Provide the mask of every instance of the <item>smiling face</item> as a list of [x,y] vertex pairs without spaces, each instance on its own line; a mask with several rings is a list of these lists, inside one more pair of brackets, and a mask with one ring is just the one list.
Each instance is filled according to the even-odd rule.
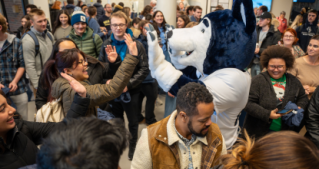
[[65,14],[61,14],[59,18],[60,21],[62,25],[64,25],[68,24],[68,20],[69,20],[68,16]]
[[286,63],[284,59],[278,58],[272,58],[271,60],[270,58],[268,65],[267,70],[270,76],[274,79],[279,79],[283,76],[286,71]]
[[161,26],[164,20],[164,17],[162,13],[161,12],[157,12],[155,16],[154,20],[157,24],[157,25]]
[[291,32],[287,31],[286,31],[283,37],[283,41],[285,45],[293,45],[294,42],[296,37]]
[[89,77],[87,70],[88,66],[87,68],[88,63],[87,62],[80,53],[78,54],[79,60],[79,61],[77,65],[76,66],[76,62],[74,62],[73,67],[74,68],[70,69],[65,68],[65,70],[64,70],[67,74],[71,74],[73,78],[77,80],[78,81],[83,81],[88,79]]
[[85,33],[87,25],[86,23],[82,22],[78,22],[73,25],[74,30],[77,35],[82,36],[83,34],[84,33]]
[[310,41],[308,45],[307,51],[309,56],[317,56],[318,58],[319,54],[319,41],[314,39],[310,40]]
[[183,19],[179,17],[178,16],[177,27],[178,28],[184,28],[185,27],[185,23]]
[[7,132],[15,127],[15,120],[14,122],[13,116],[16,111],[15,109],[8,104],[5,98],[1,95],[0,96],[0,135],[2,134],[6,134]]

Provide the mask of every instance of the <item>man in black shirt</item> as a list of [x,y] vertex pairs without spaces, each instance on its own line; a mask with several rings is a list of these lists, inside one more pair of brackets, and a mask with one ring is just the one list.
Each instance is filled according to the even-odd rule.
[[99,20],[98,21],[99,24],[102,29],[105,28],[105,29],[108,33],[111,29],[110,26],[110,18],[112,11],[112,6],[110,4],[106,4],[104,7],[105,13],[105,15],[101,16]]

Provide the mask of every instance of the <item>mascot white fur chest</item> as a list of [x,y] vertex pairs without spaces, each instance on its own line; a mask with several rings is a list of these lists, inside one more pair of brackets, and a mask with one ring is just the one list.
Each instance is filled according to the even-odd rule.
[[[152,76],[157,79],[158,83],[166,92],[170,92],[176,96],[178,89],[189,82],[197,82],[206,86],[213,96],[216,114],[212,115],[213,122],[217,123],[225,139],[227,148],[230,148],[236,141],[238,134],[238,118],[241,111],[247,104],[251,80],[250,76],[244,70],[248,65],[253,57],[255,49],[256,39],[256,34],[255,29],[256,25],[256,21],[251,0],[236,0],[233,5],[233,10],[226,10],[214,12],[206,15],[198,25],[192,28],[178,29],[173,30],[169,26],[167,31],[168,47],[173,65],[166,61],[162,50],[158,44],[156,31],[151,27],[148,31],[149,59],[149,64]],[[187,56],[186,52],[191,54]]]

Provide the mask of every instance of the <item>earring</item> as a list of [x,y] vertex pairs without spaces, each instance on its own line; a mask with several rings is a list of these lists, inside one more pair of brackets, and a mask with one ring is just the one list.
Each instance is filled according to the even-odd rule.
[[73,77],[73,74],[67,74],[72,77]]

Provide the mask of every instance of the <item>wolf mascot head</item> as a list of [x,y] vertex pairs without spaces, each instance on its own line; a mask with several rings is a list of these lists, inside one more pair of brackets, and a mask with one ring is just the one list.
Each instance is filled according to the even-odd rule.
[[210,13],[206,15],[198,25],[192,28],[170,30],[167,34],[168,45],[171,49],[171,56],[174,57],[173,52],[180,51],[192,52],[190,55],[174,56],[180,58],[172,58],[172,60],[177,61],[176,65],[192,66],[196,67],[199,72],[209,75],[210,74],[217,70],[225,68],[236,68],[241,70],[245,69],[253,58],[256,42],[256,32],[255,34],[256,21],[251,0],[236,0],[233,5],[233,10],[224,10]]

